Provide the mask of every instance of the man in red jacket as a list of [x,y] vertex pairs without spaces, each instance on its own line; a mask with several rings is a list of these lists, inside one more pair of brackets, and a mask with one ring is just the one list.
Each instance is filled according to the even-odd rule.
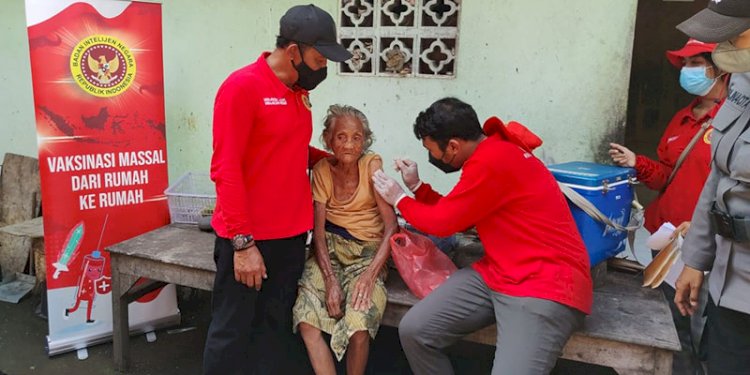
[[280,32],[274,52],[265,52],[255,62],[232,73],[221,86],[215,98],[213,130],[213,155],[211,163],[211,177],[216,185],[217,201],[212,223],[217,235],[214,252],[217,271],[213,289],[212,316],[205,347],[203,370],[205,374],[284,374],[299,373],[293,366],[304,359],[290,355],[303,349],[292,333],[292,307],[295,301],[298,281],[303,270],[307,233],[313,226],[312,195],[306,168],[327,154],[309,147],[312,131],[311,107],[308,93],[326,78],[327,60],[339,62],[351,58],[351,54],[337,43],[335,23],[330,15],[314,5],[292,7],[280,20]]
[[428,151],[430,162],[447,173],[462,169],[460,180],[449,194],[442,196],[420,181],[415,162],[396,160],[404,182],[415,194],[415,198],[408,197],[395,180],[381,172],[374,176],[375,188],[384,199],[399,209],[405,219],[418,230],[443,237],[475,225],[486,255],[471,267],[459,270],[437,289],[413,307],[402,319],[399,329],[400,338],[412,370],[419,375],[453,374],[450,362],[444,350],[465,335],[496,322],[498,335],[492,374],[546,374],[551,370],[572,332],[581,325],[585,314],[590,313],[593,295],[588,256],[565,199],[551,173],[530,151],[541,142],[518,123],[507,127],[495,117],[487,121],[482,130],[473,107],[454,98],[445,98],[434,103],[417,117],[413,132]]

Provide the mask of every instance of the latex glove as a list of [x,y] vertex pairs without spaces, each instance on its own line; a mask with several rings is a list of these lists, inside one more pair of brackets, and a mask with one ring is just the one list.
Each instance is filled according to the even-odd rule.
[[693,314],[698,306],[699,294],[704,277],[704,273],[701,271],[685,265],[676,283],[676,289],[674,301],[680,312],[684,316]]
[[419,177],[417,163],[409,159],[394,158],[394,170],[401,172],[402,179],[407,188],[413,192],[417,190],[421,184],[421,181]]
[[635,167],[636,161],[636,154],[627,148],[623,146],[616,143],[610,143],[610,147],[609,154],[613,161],[617,164],[622,167]]
[[385,174],[382,170],[378,170],[373,175],[372,179],[374,184],[374,188],[383,199],[385,201],[390,205],[395,207],[400,200],[406,196],[405,192],[395,179]]

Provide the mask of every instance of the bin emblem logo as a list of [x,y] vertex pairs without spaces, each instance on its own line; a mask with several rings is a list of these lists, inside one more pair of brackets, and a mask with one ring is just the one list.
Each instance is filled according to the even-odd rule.
[[113,97],[123,93],[131,86],[135,79],[136,69],[136,61],[129,48],[120,40],[111,36],[98,34],[89,36],[80,41],[74,48],[70,58],[70,68],[72,76],[77,85],[87,93],[98,97],[107,98]]

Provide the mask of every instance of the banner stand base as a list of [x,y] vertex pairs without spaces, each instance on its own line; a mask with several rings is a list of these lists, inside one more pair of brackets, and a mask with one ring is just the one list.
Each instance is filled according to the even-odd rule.
[[83,349],[78,349],[76,353],[77,355],[78,360],[86,360],[88,357],[88,352],[87,348],[81,348]]
[[[112,335],[111,331],[100,335],[88,335],[84,338],[80,337],[72,337],[54,338],[50,336],[46,336],[47,342],[45,348],[47,353],[50,357],[76,350],[83,349],[99,344],[112,342]],[[132,324],[130,328],[130,336],[151,332],[164,328],[178,326],[181,322],[181,316],[178,310],[176,314],[145,323],[136,324]]]

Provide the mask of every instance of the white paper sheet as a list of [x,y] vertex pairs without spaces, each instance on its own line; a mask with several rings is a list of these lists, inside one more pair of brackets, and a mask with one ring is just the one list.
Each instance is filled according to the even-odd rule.
[[670,242],[670,238],[676,228],[674,225],[666,221],[659,229],[648,238],[646,245],[651,249],[655,250],[659,250],[663,248]]

